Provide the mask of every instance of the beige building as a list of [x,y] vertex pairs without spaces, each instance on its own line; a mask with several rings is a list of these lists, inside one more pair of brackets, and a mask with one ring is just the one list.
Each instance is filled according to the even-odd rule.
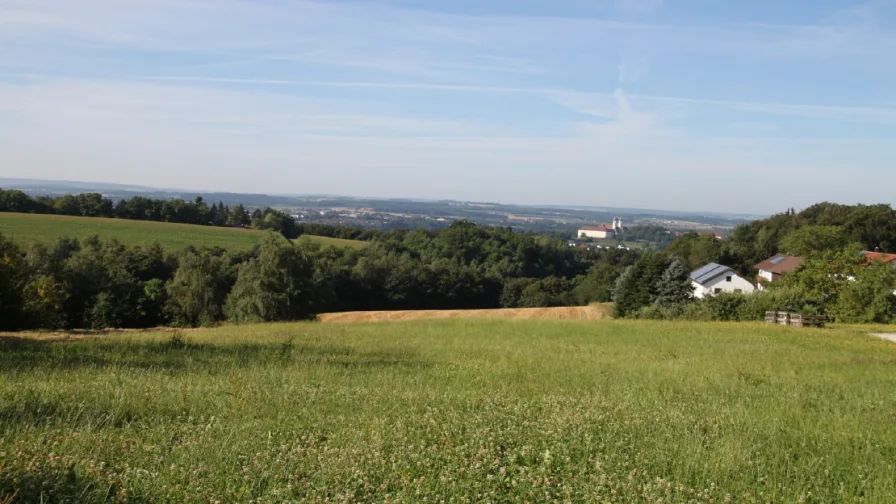
[[612,227],[607,225],[603,225],[599,226],[586,226],[578,230],[578,238],[587,238],[602,239],[615,238],[616,234],[616,230]]

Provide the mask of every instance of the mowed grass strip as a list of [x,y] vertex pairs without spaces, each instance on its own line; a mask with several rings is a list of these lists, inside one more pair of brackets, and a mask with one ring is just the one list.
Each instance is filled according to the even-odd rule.
[[50,245],[60,238],[71,238],[84,239],[94,235],[104,239],[116,239],[126,245],[150,244],[156,242],[167,248],[182,249],[192,245],[196,247],[220,247],[230,250],[248,250],[260,242],[262,234],[258,231],[243,229],[120,219],[7,213],[0,213],[0,233],[23,245],[33,241]]
[[842,502],[891,503],[896,491],[896,345],[851,329],[802,330],[758,324],[707,324],[611,321],[448,320],[387,324],[328,325],[307,323],[231,327],[182,333],[123,333],[69,341],[6,338],[0,346],[0,497],[18,492],[20,502],[479,502]]

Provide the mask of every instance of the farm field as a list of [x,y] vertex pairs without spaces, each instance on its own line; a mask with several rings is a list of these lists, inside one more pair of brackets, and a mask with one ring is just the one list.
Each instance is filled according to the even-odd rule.
[[805,330],[760,324],[462,319],[374,324],[274,324],[187,331],[130,332],[62,339],[57,336],[13,335],[0,338],[0,500],[18,492],[15,502],[782,502],[844,502],[889,503],[896,494],[896,344],[869,336],[860,328]]
[[[116,239],[126,245],[150,244],[156,242],[167,248],[182,249],[191,245],[195,246],[220,247],[230,250],[248,250],[260,242],[262,232],[248,229],[226,228],[170,223],[119,219],[9,213],[0,213],[0,233],[23,245],[35,241],[49,245],[63,237],[82,239],[95,235],[105,239]],[[368,243],[313,236],[304,238],[319,241],[326,245],[363,247]]]
[[346,312],[321,314],[317,317],[320,322],[330,323],[392,322],[443,319],[493,318],[506,319],[517,319],[600,320],[611,316],[612,309],[610,305],[595,304],[587,306],[544,308],[488,309],[466,310],[423,310]]

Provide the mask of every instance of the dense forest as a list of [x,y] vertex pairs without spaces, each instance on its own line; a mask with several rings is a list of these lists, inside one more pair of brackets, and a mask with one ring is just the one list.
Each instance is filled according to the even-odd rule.
[[[273,224],[280,218],[275,211],[259,211],[254,215],[239,207],[207,206],[202,201],[170,203],[171,214],[136,197],[111,206],[92,195],[24,200],[7,190],[0,202],[4,210],[40,211],[18,206],[43,201],[43,209],[80,215],[145,216],[208,220],[210,215],[232,217],[274,230],[253,251],[240,253],[197,247],[174,253],[159,246],[125,246],[115,241],[61,239],[49,247],[33,243],[24,248],[0,236],[0,329],[142,327],[161,325],[194,326],[229,321],[238,322],[311,319],[316,313],[359,310],[448,309],[561,306],[616,301],[616,316],[628,317],[754,320],[766,310],[812,311],[842,321],[887,322],[896,318],[895,271],[887,265],[865,265],[859,250],[892,251],[896,245],[896,214],[888,205],[846,206],[823,203],[799,212],[790,211],[737,227],[727,240],[691,233],[678,238],[663,252],[571,248],[561,239],[458,221],[445,230],[373,231],[317,225]],[[806,257],[805,265],[761,294],[749,296],[718,296],[702,303],[691,300],[689,272],[711,261],[729,265],[753,280],[753,265],[781,251]],[[361,250],[285,240],[305,233],[372,241],[371,247]]]
[[321,312],[360,310],[478,308],[557,306],[610,300],[616,276],[637,260],[638,252],[616,250],[596,251],[571,248],[563,241],[499,228],[481,227],[461,221],[442,231],[395,231],[379,235],[368,249],[333,248],[309,242],[292,243],[272,232],[252,252],[234,253],[219,249],[193,248],[175,253],[158,246],[125,246],[115,241],[61,239],[50,248],[36,243],[22,249],[7,238],[0,238],[0,328],[7,330],[33,328],[88,328],[210,325],[225,320],[237,322],[309,319]]

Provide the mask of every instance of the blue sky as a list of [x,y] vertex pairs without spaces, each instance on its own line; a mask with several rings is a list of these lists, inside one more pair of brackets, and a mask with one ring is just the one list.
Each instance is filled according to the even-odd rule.
[[207,190],[440,198],[537,204],[565,204],[770,213],[819,201],[896,203],[896,0],[862,2],[830,0],[722,2],[715,0],[385,0],[363,1],[221,0],[5,0],[0,6],[0,162],[3,176],[113,182]]

